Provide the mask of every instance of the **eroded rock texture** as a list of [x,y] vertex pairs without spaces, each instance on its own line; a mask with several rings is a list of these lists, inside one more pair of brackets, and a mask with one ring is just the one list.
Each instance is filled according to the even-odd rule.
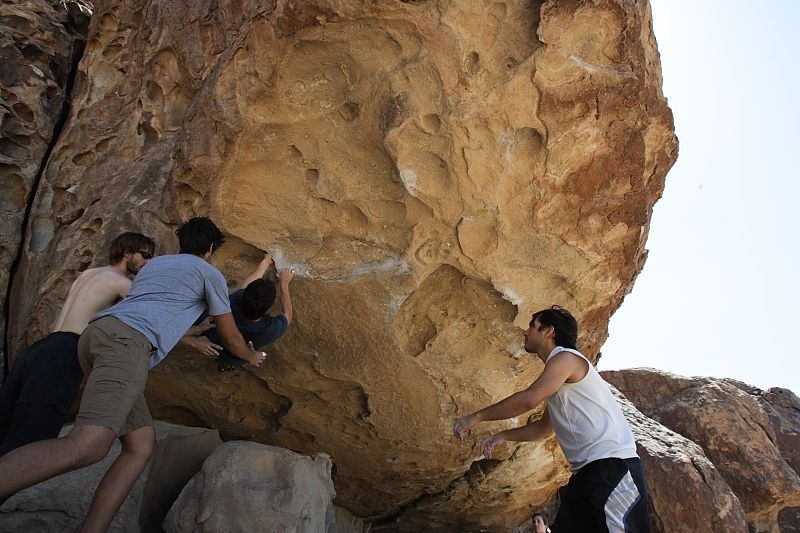
[[784,389],[760,390],[733,380],[706,378],[686,378],[664,372],[644,369],[603,372],[603,377],[616,387],[644,413],[701,446],[740,500],[750,524],[756,531],[778,531],[779,513],[784,507],[796,507],[800,501],[800,480],[794,461],[800,444],[798,418],[800,403],[795,395]]
[[90,14],[90,3],[81,0],[45,1],[13,0],[0,3],[0,336],[4,336],[6,323],[4,307],[9,279],[9,273],[21,241],[23,220],[30,197],[61,113],[71,72],[75,70],[81,52]]
[[16,349],[45,333],[78,270],[103,261],[105,246],[118,231],[137,228],[158,237],[161,250],[175,251],[174,224],[191,215],[210,214],[230,237],[213,261],[236,283],[254,266],[262,249],[273,250],[279,268],[289,264],[299,272],[292,288],[297,318],[260,370],[223,375],[195,354],[176,352],[152,372],[147,394],[155,416],[218,427],[225,437],[247,438],[307,453],[325,451],[336,465],[337,502],[357,515],[401,529],[411,526],[423,510],[444,528],[456,511],[466,527],[509,528],[553,492],[567,471],[552,442],[508,449],[501,464],[479,464],[478,434],[461,444],[451,436],[452,419],[528,385],[541,369],[540,362],[521,353],[521,331],[531,311],[557,302],[573,310],[583,326],[582,346],[592,356],[605,338],[607,322],[643,264],[649,215],[677,153],[671,114],[661,93],[660,67],[647,2],[632,0],[554,2],[390,1],[176,2],[142,0],[98,5],[80,66],[70,119],[50,161],[34,206],[35,221],[26,238],[21,275],[15,280],[10,337]]
[[716,467],[708,459],[700,446],[644,415],[616,390],[613,391],[634,434],[637,444],[637,452],[642,459],[645,476],[651,501],[651,515],[654,532],[669,533],[679,531],[702,531],[722,533],[748,533],[748,528],[744,511],[740,502]]

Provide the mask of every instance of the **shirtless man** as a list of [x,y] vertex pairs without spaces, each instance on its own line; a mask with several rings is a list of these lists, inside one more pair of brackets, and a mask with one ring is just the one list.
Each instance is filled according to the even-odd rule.
[[92,316],[126,296],[131,286],[131,279],[153,256],[155,244],[153,239],[138,233],[124,233],[112,240],[109,256],[109,266],[88,269],[79,275],[72,285],[64,305],[48,336],[32,345],[15,358],[9,375],[0,392],[0,456],[28,443],[58,436],[80,385],[83,375],[77,356],[78,339]]
[[82,533],[107,531],[112,521],[154,453],[156,441],[152,418],[144,397],[148,370],[162,361],[206,308],[212,317],[225,347],[234,355],[258,367],[267,355],[249,348],[236,327],[230,308],[227,285],[223,274],[210,264],[210,258],[225,240],[221,230],[207,217],[194,217],[176,230],[180,246],[180,253],[156,258],[137,275],[126,298],[113,306],[96,314],[81,335],[77,348],[77,357],[88,378],[73,429],[62,438],[44,440],[21,446],[0,458],[0,497],[7,496],[59,474],[99,462],[108,454],[114,441],[119,438],[123,448],[101,480],[81,529]]

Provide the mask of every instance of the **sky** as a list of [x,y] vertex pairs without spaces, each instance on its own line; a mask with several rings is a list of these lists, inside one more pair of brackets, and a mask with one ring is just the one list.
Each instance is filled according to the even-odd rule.
[[795,344],[800,300],[800,225],[797,218],[800,211],[800,134],[800,67],[799,54],[800,1],[747,2],[739,0],[651,0],[654,30],[662,61],[663,91],[674,114],[676,132],[680,143],[678,160],[667,175],[664,195],[654,208],[647,246],[649,257],[632,290],[610,321],[609,338],[602,350],[601,369],[652,367],[686,376],[731,377],[763,389],[785,386],[800,396],[800,348]]

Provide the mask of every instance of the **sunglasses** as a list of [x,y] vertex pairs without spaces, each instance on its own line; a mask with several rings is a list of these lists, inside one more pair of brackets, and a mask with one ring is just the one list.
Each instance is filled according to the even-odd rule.
[[139,253],[142,257],[143,259],[148,260],[152,259],[153,258],[153,254],[148,251],[145,251],[141,250],[136,253]]

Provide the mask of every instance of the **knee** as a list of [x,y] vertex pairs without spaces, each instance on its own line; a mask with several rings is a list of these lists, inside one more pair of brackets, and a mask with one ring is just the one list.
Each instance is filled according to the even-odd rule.
[[66,438],[71,440],[74,444],[75,456],[75,461],[79,467],[87,466],[98,462],[104,458],[108,453],[116,437],[113,431],[107,428],[92,426],[76,426]]
[[142,462],[146,462],[151,458],[155,451],[156,442],[155,441],[155,433],[152,427],[147,427],[138,429],[126,435],[122,438],[123,452]]

